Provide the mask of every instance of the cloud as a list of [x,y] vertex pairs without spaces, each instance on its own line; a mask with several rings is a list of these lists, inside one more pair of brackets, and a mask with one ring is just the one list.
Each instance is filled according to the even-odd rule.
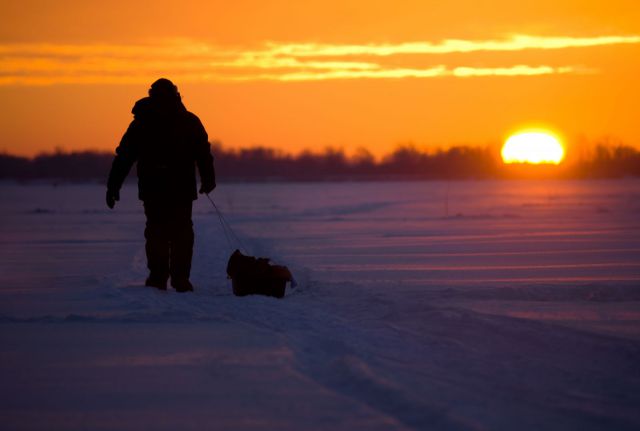
[[395,44],[373,44],[351,45],[319,44],[289,44],[283,45],[273,43],[269,45],[273,53],[301,57],[336,56],[371,55],[376,56],[387,56],[403,54],[442,54],[465,53],[484,51],[518,51],[534,49],[557,49],[578,48],[622,44],[640,44],[640,36],[612,36],[590,37],[554,37],[519,35],[514,35],[509,38],[502,40],[486,40],[480,41],[453,39],[447,39],[439,43],[423,42],[415,42]]
[[299,43],[295,44],[268,42],[257,48],[250,49],[221,47],[197,41],[177,39],[154,44],[123,45],[107,44],[0,44],[0,85],[101,84],[119,84],[146,83],[160,76],[169,76],[181,82],[221,82],[266,80],[281,81],[311,81],[345,79],[466,78],[489,76],[524,76],[581,73],[587,70],[584,66],[560,65],[503,65],[499,67],[451,67],[441,63],[418,67],[400,67],[389,63],[389,58],[398,55],[410,55],[409,62],[420,58],[422,64],[429,56],[477,52],[537,50],[580,48],[620,44],[640,44],[640,36],[554,37],[516,35],[500,40],[469,40],[449,39],[439,42],[416,42],[393,44],[374,44],[352,45]]
[[380,79],[419,78],[454,77],[462,78],[488,76],[529,76],[572,73],[576,69],[569,67],[556,68],[548,66],[540,66],[534,67],[522,65],[500,68],[489,68],[459,67],[450,69],[443,65],[430,68],[416,69],[399,68],[391,69],[352,71],[344,70],[321,72],[294,72],[290,73],[256,76],[257,79],[285,81],[307,81],[337,79],[357,79],[361,78]]

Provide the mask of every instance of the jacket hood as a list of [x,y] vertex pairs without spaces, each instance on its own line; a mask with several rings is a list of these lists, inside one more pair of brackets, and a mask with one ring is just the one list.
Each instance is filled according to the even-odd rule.
[[170,117],[186,111],[186,109],[179,96],[176,98],[170,98],[148,97],[143,98],[137,101],[132,109],[132,113],[135,118],[156,117]]

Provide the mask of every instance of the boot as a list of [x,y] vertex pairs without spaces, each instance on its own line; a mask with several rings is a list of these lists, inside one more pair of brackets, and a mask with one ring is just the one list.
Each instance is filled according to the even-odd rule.
[[182,293],[195,291],[194,290],[193,286],[188,279],[178,279],[176,280],[172,279],[171,282],[172,287],[178,292]]
[[145,286],[149,287],[153,287],[158,289],[161,290],[167,290],[167,278],[159,276],[152,274],[150,274],[148,278],[147,278],[145,282]]

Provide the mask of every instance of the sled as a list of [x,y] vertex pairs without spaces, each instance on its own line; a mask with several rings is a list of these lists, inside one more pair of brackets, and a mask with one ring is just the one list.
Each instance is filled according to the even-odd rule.
[[243,255],[240,251],[236,249],[231,256],[228,262],[227,269],[227,275],[232,281],[232,287],[234,295],[239,296],[253,295],[256,294],[279,298],[285,297],[286,282],[292,282],[292,275],[288,268],[284,266],[274,265],[270,264],[268,258],[259,258]]

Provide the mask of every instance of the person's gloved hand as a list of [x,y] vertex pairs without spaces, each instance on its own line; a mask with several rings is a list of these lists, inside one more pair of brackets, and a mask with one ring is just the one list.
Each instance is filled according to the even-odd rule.
[[199,193],[202,194],[208,194],[213,191],[216,187],[216,183],[214,182],[210,183],[203,183],[200,188]]
[[111,209],[113,209],[117,200],[118,202],[120,197],[119,195],[119,191],[107,190],[106,197],[106,202],[107,206]]

